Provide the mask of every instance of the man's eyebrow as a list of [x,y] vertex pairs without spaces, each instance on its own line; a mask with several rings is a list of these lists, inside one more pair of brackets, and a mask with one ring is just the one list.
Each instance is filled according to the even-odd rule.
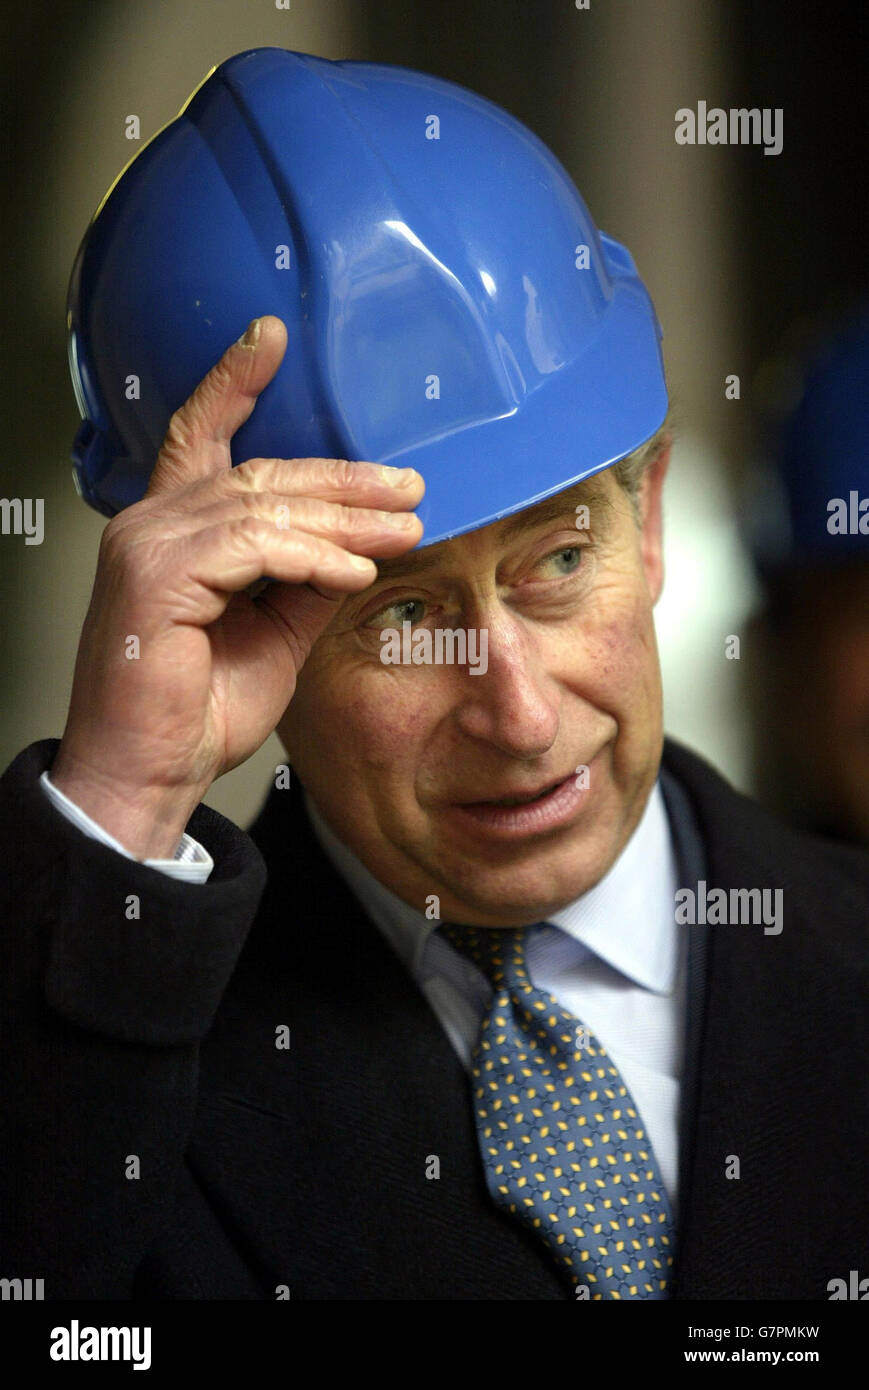
[[581,481],[529,508],[525,509],[503,521],[501,537],[504,541],[510,540],[525,530],[556,520],[568,514],[575,514],[577,505],[583,504],[588,507],[590,515],[597,509],[611,509],[613,503],[607,492],[598,485],[591,485],[586,481]]
[[[570,515],[575,515],[577,505],[584,504],[591,514],[605,515],[612,507],[612,499],[602,487],[583,480],[540,502],[494,524],[501,525],[500,539],[505,543],[525,532]],[[407,555],[377,561],[378,580],[410,577],[424,572],[438,562],[440,544]]]

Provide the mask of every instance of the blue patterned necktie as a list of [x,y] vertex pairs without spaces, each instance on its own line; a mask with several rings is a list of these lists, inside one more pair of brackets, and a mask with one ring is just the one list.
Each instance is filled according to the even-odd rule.
[[476,1127],[489,1192],[495,1202],[541,1237],[561,1268],[594,1299],[666,1299],[672,1271],[673,1221],[668,1197],[635,1104],[619,1072],[595,1037],[553,997],[532,985],[524,959],[530,935],[548,927],[544,922],[525,928],[477,928],[446,923],[439,928],[449,942],[479,967],[493,985],[493,999],[483,1019],[473,1055],[472,1082]]

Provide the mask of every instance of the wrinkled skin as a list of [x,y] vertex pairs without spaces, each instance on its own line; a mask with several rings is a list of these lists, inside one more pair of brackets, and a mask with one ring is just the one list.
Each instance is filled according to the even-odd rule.
[[[406,902],[424,911],[429,894],[439,896],[439,917],[487,926],[523,924],[550,914],[596,884],[613,864],[638,823],[658,773],[662,744],[661,682],[652,611],[662,586],[661,493],[670,454],[666,447],[644,476],[638,517],[610,469],[558,496],[564,512],[550,517],[551,500],[523,513],[524,530],[511,534],[511,518],[384,564],[374,586],[347,598],[313,647],[278,729],[293,767],[326,822],[376,877]],[[572,822],[505,844],[466,834],[450,803],[500,798],[562,778],[581,765],[589,766],[589,788]],[[380,658],[382,630],[409,620],[417,626],[488,629],[488,671],[475,676],[466,665],[384,665]],[[590,528],[577,530],[576,503],[590,505]],[[429,561],[424,571],[408,572],[421,555]]]

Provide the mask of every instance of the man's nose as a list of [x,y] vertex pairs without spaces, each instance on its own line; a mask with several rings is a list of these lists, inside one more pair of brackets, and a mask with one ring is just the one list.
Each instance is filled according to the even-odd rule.
[[467,736],[491,744],[512,757],[530,760],[544,755],[557,739],[560,717],[560,693],[557,683],[547,671],[544,640],[512,614],[501,609],[494,611],[488,608],[478,616],[480,631],[487,630],[488,664],[485,673],[464,672],[461,700],[457,712],[457,724]]

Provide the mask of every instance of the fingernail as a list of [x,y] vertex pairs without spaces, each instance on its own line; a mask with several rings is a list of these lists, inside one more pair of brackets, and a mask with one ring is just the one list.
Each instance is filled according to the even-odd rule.
[[400,487],[408,485],[415,476],[415,470],[411,468],[397,468],[387,465],[379,465],[378,468],[380,476],[384,482],[391,486]]
[[399,529],[405,530],[409,529],[416,524],[416,518],[414,514],[407,512],[394,513],[386,511],[379,511],[379,519],[386,525]]
[[356,554],[350,554],[349,559],[352,567],[360,571],[369,572],[374,562],[367,558]]
[[259,317],[252,320],[245,331],[238,341],[239,345],[246,348],[252,348],[256,346],[259,340],[261,333],[262,321]]

